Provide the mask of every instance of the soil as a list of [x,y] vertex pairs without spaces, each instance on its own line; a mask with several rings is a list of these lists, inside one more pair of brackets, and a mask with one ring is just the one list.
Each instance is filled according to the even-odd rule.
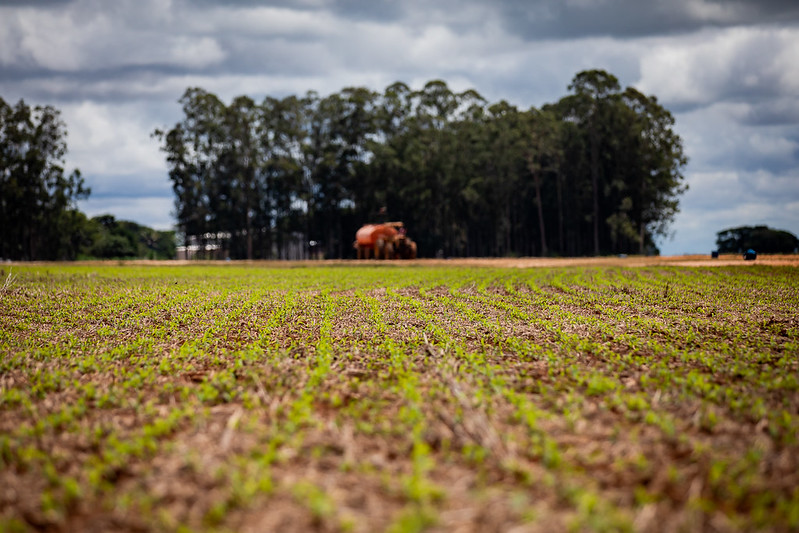
[[[56,531],[175,531],[180,529],[254,531],[683,531],[796,530],[799,526],[799,298],[797,270],[783,266],[799,267],[799,256],[723,257],[686,256],[564,259],[422,259],[413,261],[231,262],[229,273],[180,277],[180,267],[148,278],[131,269],[102,270],[109,263],[86,263],[97,271],[78,274],[57,265],[46,275],[25,266],[0,294],[0,530]],[[377,286],[346,267],[382,266],[511,268],[505,271],[444,269],[411,268]],[[272,288],[310,279],[315,283],[300,291]],[[279,270],[239,268],[253,265],[311,267]],[[356,285],[339,288],[342,278]]]

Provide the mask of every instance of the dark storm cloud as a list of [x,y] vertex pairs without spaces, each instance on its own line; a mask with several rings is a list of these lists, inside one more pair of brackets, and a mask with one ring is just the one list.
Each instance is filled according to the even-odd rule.
[[[791,97],[782,97],[752,105],[743,115],[741,120],[744,124],[756,126],[794,125],[799,123],[799,98]],[[795,140],[799,141],[799,137]]]
[[786,24],[799,22],[799,4],[793,0],[749,0],[745,1],[711,0],[655,0],[651,1],[629,0],[507,0],[498,4],[509,29],[529,40],[545,38],[573,38],[599,36],[628,37],[639,37],[689,32],[705,27],[726,27],[744,24]]
[[55,6],[65,5],[70,3],[74,0],[0,0],[0,7],[17,7],[40,8],[45,8]]
[[[138,100],[152,100],[154,96],[169,96],[172,92],[171,88],[158,89],[157,81],[167,76],[176,76],[190,74],[198,69],[188,69],[167,65],[150,64],[145,66],[139,65],[122,65],[105,68],[65,72],[42,68],[0,68],[0,80],[15,80],[14,86],[18,92],[24,93],[24,98],[34,101],[46,102],[55,99],[61,102],[74,102],[89,99],[99,102],[126,102]],[[114,80],[112,84],[107,81]]]
[[150,172],[137,172],[132,174],[104,174],[103,180],[96,182],[92,187],[91,195],[95,200],[113,198],[135,198],[144,196],[149,197],[172,197],[171,185],[158,173]]
[[794,0],[586,0],[496,0],[490,3],[479,0],[442,0],[435,2],[416,0],[401,2],[385,0],[374,1],[364,0],[235,0],[228,2],[221,0],[201,0],[196,3],[202,6],[275,7],[304,11],[327,11],[346,19],[391,22],[422,19],[432,23],[445,23],[462,29],[481,24],[483,20],[464,20],[459,16],[470,7],[482,7],[485,12],[497,12],[504,21],[507,29],[527,40],[546,39],[567,39],[598,36],[637,37],[688,32],[704,27],[726,27],[744,24],[789,24],[799,22],[799,4]]
[[408,3],[392,0],[342,0],[338,1],[328,0],[317,1],[313,0],[232,0],[228,1],[222,0],[198,0],[197,4],[205,6],[231,6],[252,8],[263,7],[274,7],[304,11],[328,11],[344,18],[359,20],[384,21],[395,21],[402,18]]

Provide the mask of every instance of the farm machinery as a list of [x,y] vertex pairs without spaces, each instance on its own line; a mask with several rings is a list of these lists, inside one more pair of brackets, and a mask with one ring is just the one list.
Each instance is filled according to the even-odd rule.
[[366,224],[359,229],[356,234],[356,240],[353,245],[357,252],[357,259],[415,259],[417,254],[417,244],[407,236],[405,228],[402,222],[388,222],[379,224]]

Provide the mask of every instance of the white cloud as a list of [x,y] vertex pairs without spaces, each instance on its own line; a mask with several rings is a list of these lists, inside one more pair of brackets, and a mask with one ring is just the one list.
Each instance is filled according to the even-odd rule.
[[793,29],[791,30],[781,30],[782,38],[781,46],[779,50],[776,54],[771,64],[771,71],[776,75],[779,80],[779,87],[781,91],[790,94],[795,94],[799,93],[799,65],[797,59],[799,56],[799,30]]
[[225,58],[226,54],[216,40],[210,37],[199,37],[179,36],[172,39],[169,56],[169,62],[174,64],[187,66],[193,68],[203,67],[217,64]]
[[785,174],[777,174],[762,170],[747,172],[729,170],[725,171],[691,173],[686,177],[690,187],[680,203],[688,210],[692,209],[707,212],[724,212],[734,205],[751,203],[772,205],[773,207],[786,205],[791,202],[799,200],[799,173],[795,170]]
[[[157,154],[158,142],[149,137],[154,127],[146,121],[136,106],[87,102],[74,105],[69,105],[62,108],[62,114],[69,132],[69,145],[72,161],[83,168],[85,172],[100,173],[114,173],[124,169],[130,172],[163,170],[164,166],[162,159]],[[102,154],[106,157],[98,159],[96,154]]]
[[43,68],[64,72],[101,69],[129,65],[169,64],[178,66],[201,67],[215,64],[225,58],[225,52],[213,36],[170,31],[169,27],[177,17],[180,23],[188,23],[199,15],[190,9],[182,13],[185,18],[172,11],[172,2],[149,1],[145,6],[132,2],[119,1],[112,4],[100,3],[93,0],[80,0],[64,7],[49,9],[23,8],[11,13],[0,25],[0,35],[14,35],[14,40],[4,39],[0,60],[7,65],[26,61]]
[[208,33],[233,33],[250,37],[254,36],[271,38],[278,37],[314,36],[319,37],[336,35],[347,22],[337,20],[330,13],[323,11],[295,10],[287,8],[271,7],[256,7],[247,8],[216,8],[204,13],[202,17],[193,21],[193,30]]
[[[710,169],[723,170],[750,171],[761,169],[783,172],[791,168],[799,169],[797,158],[799,147],[795,124],[774,124],[750,125],[750,119],[759,112],[754,104],[721,102],[694,109],[688,112],[676,114],[676,130],[684,138],[686,152],[690,159],[690,167],[695,171],[705,172]],[[785,108],[793,107],[795,113],[799,114],[799,101],[794,101]]]
[[799,143],[793,140],[783,137],[776,137],[759,131],[750,135],[749,140],[749,145],[753,151],[761,155],[787,162],[791,162],[799,149]]
[[19,15],[7,9],[0,9],[0,66],[9,66],[18,64],[25,59],[22,57],[19,44],[23,38],[23,34],[20,28],[19,19]]
[[787,91],[799,87],[799,64],[795,60],[799,51],[799,28],[733,27],[724,29],[701,31],[690,36],[656,38],[648,40],[649,48],[641,55],[641,78],[636,84],[641,90],[658,95],[662,101],[672,105],[703,104],[725,100],[738,100],[755,93],[772,95],[780,90]]
[[726,206],[736,203],[745,192],[738,173],[733,171],[718,171],[716,172],[698,172],[689,174],[687,178],[689,189],[683,198],[681,203],[689,209],[700,209],[706,211],[714,209],[722,209]]
[[[55,70],[73,70],[85,65],[83,49],[88,36],[98,28],[91,21],[87,21],[82,32],[75,26],[72,17],[59,12],[44,12],[32,9],[18,12],[17,22],[21,37],[18,47],[18,55],[29,58],[38,66]],[[97,41],[105,40],[106,35],[96,35]]]

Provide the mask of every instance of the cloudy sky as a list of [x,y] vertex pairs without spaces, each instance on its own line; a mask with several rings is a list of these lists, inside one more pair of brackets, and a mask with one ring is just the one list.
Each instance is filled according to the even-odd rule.
[[690,161],[684,172],[691,189],[683,196],[671,239],[660,241],[663,254],[707,253],[714,247],[716,231],[736,225],[765,224],[799,234],[799,3],[795,0],[338,0],[217,1],[213,0],[0,0],[0,96],[9,103],[50,104],[60,109],[68,129],[68,168],[79,168],[94,192],[80,207],[89,215],[105,213],[162,229],[172,227],[172,195],[163,155],[150,135],[155,128],[173,125],[180,117],[179,98],[188,86],[201,86],[227,101],[238,95],[281,97],[313,90],[325,95],[349,86],[364,86],[380,91],[397,80],[418,88],[431,79],[444,79],[453,90],[475,89],[492,103],[504,99],[522,108],[553,102],[565,95],[572,77],[581,70],[601,67],[617,76],[622,84],[654,96],[673,113]]

